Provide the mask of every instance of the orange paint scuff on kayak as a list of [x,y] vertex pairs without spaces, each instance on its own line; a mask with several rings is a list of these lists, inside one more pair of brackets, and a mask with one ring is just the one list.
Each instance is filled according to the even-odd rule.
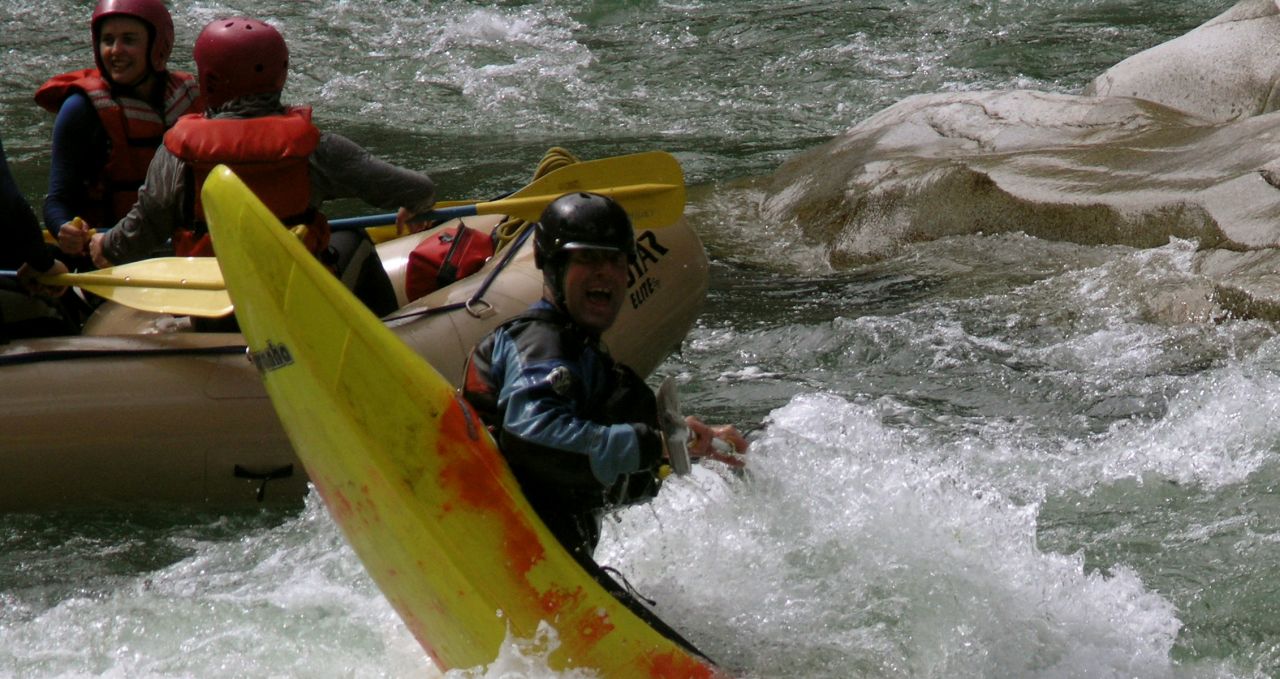
[[[524,514],[517,506],[508,488],[502,484],[500,474],[489,464],[476,464],[486,456],[496,463],[503,464],[491,439],[483,442],[481,446],[468,445],[468,418],[475,415],[463,411],[464,406],[455,401],[440,419],[440,435],[437,440],[437,452],[446,462],[440,473],[440,485],[471,510],[478,510],[498,520],[502,526],[503,543],[508,565],[522,577],[545,558],[545,550]],[[466,452],[475,454],[458,455],[457,446],[464,446]]]
[[718,671],[708,664],[697,660],[689,655],[672,652],[654,654],[646,657],[646,668],[648,676],[658,679],[727,679],[727,675]]

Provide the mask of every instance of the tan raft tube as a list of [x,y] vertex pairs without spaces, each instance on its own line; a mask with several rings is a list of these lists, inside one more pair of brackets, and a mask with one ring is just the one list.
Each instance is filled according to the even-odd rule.
[[[183,320],[139,312],[108,304],[90,319],[83,336],[20,341],[0,346],[0,382],[6,404],[0,410],[0,475],[7,489],[0,496],[0,512],[40,511],[116,505],[177,504],[215,508],[298,503],[308,488],[305,473],[295,457],[257,375],[246,358],[242,336],[232,333],[194,333]],[[386,321],[404,341],[457,385],[468,350],[496,325],[528,308],[541,294],[542,276],[535,266],[530,238],[494,279],[480,301],[467,307],[428,315],[415,313],[470,300],[505,253],[499,253],[477,274],[405,305],[404,274],[410,251],[432,231],[379,244],[378,250],[403,306]],[[706,295],[709,273],[704,248],[684,219],[670,226],[637,233],[639,257],[619,320],[604,337],[614,356],[644,375],[650,374],[682,341],[696,319]],[[488,231],[499,217],[476,217],[465,220],[471,226]]]

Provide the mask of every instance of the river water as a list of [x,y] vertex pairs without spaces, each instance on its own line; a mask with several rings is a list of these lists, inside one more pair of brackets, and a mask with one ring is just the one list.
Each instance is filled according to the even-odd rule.
[[[1225,318],[1177,323],[1149,313],[1151,296],[1195,285],[1194,243],[1175,241],[1153,250],[1047,242],[1015,234],[966,236],[910,245],[884,261],[834,271],[817,248],[759,222],[760,182],[791,154],[814,147],[906,95],[949,90],[1026,88],[1071,93],[1129,54],[1182,34],[1233,4],[1191,0],[975,0],[587,2],[203,1],[172,2],[182,46],[212,17],[248,12],[280,25],[294,50],[287,99],[314,105],[318,122],[397,162],[431,173],[445,198],[484,197],[522,185],[547,147],[561,144],[584,159],[658,148],[677,154],[691,183],[688,214],[709,247],[714,277],[705,313],[684,345],[658,372],[680,376],[686,409],[750,430],[753,462],[741,478],[709,470],[669,485],[657,502],[609,520],[599,556],[659,604],[658,612],[719,662],[744,677],[1259,677],[1280,675],[1280,462],[1280,340],[1272,323]],[[318,501],[299,510],[218,515],[192,510],[0,516],[0,677],[403,677],[437,673],[366,576]],[[86,23],[91,2],[1,0],[0,130],[23,188],[36,203],[44,182],[52,118],[31,104],[30,93],[43,77],[90,63]],[[552,676],[539,644],[514,638],[493,665],[450,676]],[[191,68],[186,49],[178,49],[175,66]]]

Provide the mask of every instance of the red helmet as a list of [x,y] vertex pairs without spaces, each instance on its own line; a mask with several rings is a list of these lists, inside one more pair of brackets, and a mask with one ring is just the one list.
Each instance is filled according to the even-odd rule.
[[288,65],[288,49],[282,36],[273,26],[255,19],[239,17],[216,20],[206,25],[195,42],[194,57],[198,72],[200,88],[208,107],[213,108],[244,95],[282,91],[286,80]]
[[97,46],[102,21],[113,16],[128,16],[138,19],[150,27],[152,35],[149,63],[152,69],[157,72],[164,71],[173,46],[175,33],[171,15],[161,0],[98,0],[91,18],[91,31],[93,40],[95,60],[100,71],[105,72]]

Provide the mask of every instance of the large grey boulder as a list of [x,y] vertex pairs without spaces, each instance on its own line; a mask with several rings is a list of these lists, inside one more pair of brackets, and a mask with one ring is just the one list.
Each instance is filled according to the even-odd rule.
[[[837,267],[880,259],[908,242],[972,233],[1021,232],[1051,240],[1150,247],[1167,244],[1171,237],[1195,240],[1203,251],[1204,273],[1213,277],[1225,305],[1254,315],[1271,315],[1267,308],[1280,308],[1280,286],[1270,292],[1260,270],[1280,270],[1280,116],[1274,86],[1280,70],[1280,0],[1243,0],[1229,11],[1184,36],[1125,60],[1096,79],[1085,96],[1023,91],[941,93],[910,97],[876,114],[830,142],[792,158],[768,180],[761,212],[768,223],[793,225]],[[1230,253],[1259,253],[1234,263]]]

